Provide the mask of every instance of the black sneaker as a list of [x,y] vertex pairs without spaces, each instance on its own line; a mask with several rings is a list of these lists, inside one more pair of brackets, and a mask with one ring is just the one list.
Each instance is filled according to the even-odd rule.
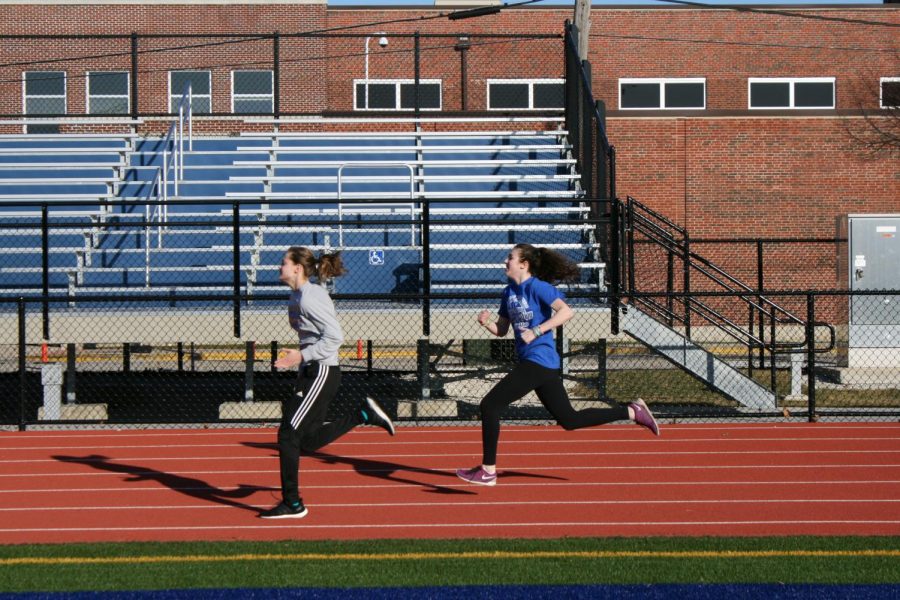
[[366,424],[378,426],[383,428],[392,436],[396,433],[393,422],[381,406],[373,399],[367,396],[365,402],[365,410],[367,415]]
[[291,518],[304,518],[308,513],[308,511],[302,502],[292,506],[282,502],[271,509],[264,511],[259,514],[260,518],[270,519]]

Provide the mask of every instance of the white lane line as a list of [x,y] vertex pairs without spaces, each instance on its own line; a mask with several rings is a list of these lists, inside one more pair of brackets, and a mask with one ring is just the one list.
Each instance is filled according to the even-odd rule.
[[[744,485],[755,486],[785,486],[808,485],[814,486],[853,485],[900,484],[900,480],[838,480],[826,481],[820,480],[800,481],[796,480],[784,481],[689,481],[593,482],[565,482],[544,480],[539,482],[514,482],[506,481],[502,484],[504,488],[517,487],[636,487],[665,486],[740,486]],[[26,493],[77,493],[140,492],[145,493],[150,491],[163,492],[208,492],[222,489],[212,486],[188,486],[176,487],[165,485],[151,486],[109,487],[97,488],[64,488],[0,490],[0,494]],[[394,482],[386,484],[303,485],[303,490],[342,490],[408,488],[411,484],[407,482]],[[430,488],[437,486],[443,488],[463,488],[472,489],[471,484],[440,483],[436,484],[422,482],[423,486]]]
[[[718,498],[718,499],[687,500],[683,499],[639,500],[553,500],[554,506],[563,505],[588,506],[593,505],[651,505],[694,504],[698,505],[709,504],[830,504],[857,503],[880,504],[900,503],[900,499],[855,498],[841,499],[736,499]],[[357,508],[361,509],[383,507],[474,507],[529,506],[546,506],[547,501],[508,501],[468,502],[377,502],[355,503],[324,503],[308,504],[310,508],[318,509],[331,508]],[[91,510],[108,511],[123,510],[134,511],[157,510],[191,510],[234,509],[235,507],[223,504],[210,503],[199,505],[154,505],[106,506],[74,506],[40,507],[39,511],[76,511]],[[0,508],[0,512],[34,512],[36,507],[31,506]]]
[[[749,465],[601,465],[577,466],[564,465],[544,466],[517,466],[507,467],[500,470],[559,471],[629,471],[637,469],[646,470],[677,470],[685,471],[689,470],[742,469],[813,469],[900,468],[900,464],[797,464],[775,465],[771,464]],[[439,471],[452,473],[454,469],[398,465],[381,468],[355,468],[331,469],[313,468],[305,470],[303,474],[310,475],[325,473],[402,473],[412,475],[418,474],[425,475]],[[102,470],[91,472],[26,473],[0,474],[0,478],[21,478],[123,476],[122,472]],[[273,469],[256,469],[252,470],[174,471],[165,472],[165,476],[176,477],[181,476],[271,474]],[[128,476],[147,475],[159,472],[151,470],[128,472]]]
[[635,527],[640,528],[661,527],[736,526],[767,526],[782,525],[787,526],[812,525],[900,525],[899,520],[802,520],[791,519],[785,520],[674,521],[599,522],[595,521],[567,522],[536,522],[476,523],[471,522],[453,523],[405,523],[387,524],[373,523],[351,524],[339,524],[289,523],[281,519],[277,523],[262,525],[181,526],[133,527],[100,527],[0,529],[0,533],[63,533],[86,532],[143,532],[216,531],[263,530],[284,531],[289,529],[306,530],[352,530],[368,529],[381,530],[419,528],[432,529],[444,529],[459,528],[465,530],[505,527],[524,528],[536,528],[549,527],[553,528],[568,527],[580,528],[593,527],[608,529],[619,527]]
[[[504,440],[510,444],[560,444],[569,445],[592,444],[619,444],[628,443],[664,445],[697,443],[770,442],[896,442],[900,445],[900,436],[874,437],[779,437],[767,437],[689,438],[655,437],[644,439],[592,439],[573,438],[569,439],[516,439]],[[91,450],[95,452],[115,449],[119,450],[128,449],[235,448],[240,448],[240,443],[231,442],[216,444],[205,443],[165,444],[120,444],[100,445],[94,444],[80,445],[36,446],[20,446],[0,447],[3,451],[54,451]],[[364,441],[342,440],[334,442],[331,446],[402,446],[441,445],[481,444],[481,440],[474,438],[469,440],[429,441],[410,441],[400,440],[382,441]],[[275,447],[274,441],[258,442],[251,440],[244,440],[251,443],[270,443]]]
[[[851,450],[847,449],[833,450],[812,449],[806,450],[748,450],[682,451],[673,450],[659,451],[629,451],[615,452],[609,451],[587,452],[504,452],[503,457],[544,456],[560,456],[565,457],[580,456],[599,457],[622,456],[653,456],[663,458],[670,456],[747,455],[813,455],[836,454],[840,455],[851,454],[900,454],[900,447],[896,450],[885,449],[871,450]],[[260,460],[272,460],[274,454],[262,456],[235,456],[231,455],[205,456],[158,457],[154,456],[128,457],[108,457],[93,459],[89,457],[74,457],[70,460],[46,458],[36,459],[22,459],[4,460],[2,464],[22,464],[106,462],[110,464],[131,463],[136,461],[159,462],[184,461],[204,461],[208,460],[232,462],[239,460],[247,461]],[[357,460],[462,457],[470,458],[475,455],[471,453],[405,454],[392,453],[384,454],[354,454],[346,458]]]
[[[101,429],[68,429],[53,431],[30,430],[23,432],[8,432],[8,435],[31,439],[42,438],[66,438],[135,437],[202,437],[219,436],[246,437],[250,435],[272,434],[277,427],[277,423],[255,427],[210,429],[190,429],[182,428],[162,429],[158,428],[150,429],[107,430]],[[695,431],[715,433],[726,431],[748,431],[791,430],[807,433],[821,433],[831,430],[900,430],[900,422],[871,422],[819,423],[815,424],[805,423],[725,423],[693,424],[687,423],[667,424],[667,428],[676,431]],[[480,432],[480,425],[404,426],[401,422],[400,429],[405,433],[427,435],[455,434],[459,432]],[[551,432],[555,427],[543,425],[510,425],[505,428],[511,432]],[[630,432],[631,423],[623,423],[604,425],[591,431],[610,433]],[[353,435],[384,435],[381,430],[356,430]],[[580,430],[578,434],[589,433]]]

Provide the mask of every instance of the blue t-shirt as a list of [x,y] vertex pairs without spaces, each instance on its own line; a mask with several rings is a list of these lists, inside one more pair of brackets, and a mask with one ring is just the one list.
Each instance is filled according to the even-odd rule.
[[520,284],[511,283],[504,289],[498,314],[509,321],[514,333],[517,354],[520,361],[527,360],[548,368],[555,369],[560,367],[560,357],[556,351],[553,335],[548,332],[526,345],[522,340],[521,335],[523,330],[532,328],[547,321],[553,314],[551,306],[556,300],[563,297],[562,293],[552,285],[533,276]]

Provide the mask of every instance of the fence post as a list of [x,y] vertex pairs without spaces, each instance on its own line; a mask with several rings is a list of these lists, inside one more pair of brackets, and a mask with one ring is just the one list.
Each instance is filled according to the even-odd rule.
[[666,273],[666,308],[667,310],[666,323],[671,329],[674,325],[674,295],[675,276],[674,272],[675,264],[675,257],[673,249],[671,247],[667,250]]
[[240,294],[240,232],[239,203],[234,201],[233,206],[233,230],[232,234],[233,242],[233,307],[234,337],[240,338],[241,334],[241,317]]
[[[138,57],[138,34],[132,31],[131,36],[131,119],[137,120],[139,116],[139,85],[138,76],[139,72]],[[137,126],[134,124],[135,130]]]
[[76,402],[76,382],[77,372],[76,363],[77,359],[76,354],[76,344],[69,343],[66,347],[67,356],[66,375],[65,384],[66,382],[66,392],[65,403],[71,404]]
[[809,422],[815,422],[819,420],[816,411],[815,360],[815,296],[811,291],[807,296],[806,344],[807,346],[807,374],[808,418]]
[[617,198],[616,177],[616,150],[615,146],[609,146],[609,172],[608,176],[609,194],[610,198]]
[[280,61],[280,34],[277,30],[273,36],[273,116],[276,120],[280,118],[280,77],[279,73]]
[[636,262],[634,236],[634,203],[630,195],[627,199],[627,207],[624,222],[626,241],[627,244],[626,259],[625,259],[628,271],[627,276],[627,293],[632,293],[636,291],[635,284],[636,278],[635,274],[636,268]]
[[621,280],[623,256],[622,257],[620,233],[622,226],[621,222],[624,216],[621,209],[621,204],[617,198],[611,197],[610,204],[611,223],[610,228],[610,258],[612,265],[610,272],[608,298],[611,311],[611,334],[619,334],[619,305],[621,297]]
[[244,402],[250,402],[254,400],[254,375],[255,353],[255,341],[247,341],[245,344],[245,379]]
[[753,335],[755,323],[755,313],[753,305],[749,303],[748,308],[748,331],[750,335],[750,338],[748,346],[747,366],[748,370],[748,375],[752,378],[754,371],[754,362],[753,364],[754,357],[755,343],[753,340]]
[[428,400],[430,397],[429,366],[429,341],[426,337],[425,339],[419,339],[417,343],[417,369],[420,391],[420,400]]
[[687,231],[684,232],[684,264],[683,283],[685,295],[684,298],[684,304],[685,318],[684,322],[685,328],[685,336],[689,341],[691,338],[691,289],[690,280],[691,258],[690,241]]
[[608,397],[607,390],[607,340],[601,337],[598,341],[598,350],[597,354],[598,364],[598,379],[597,383],[598,387],[598,398],[605,401]]
[[[762,306],[762,296],[764,289],[763,258],[763,243],[761,239],[757,239],[756,243],[757,249],[757,287],[758,291],[757,300],[757,305]],[[761,310],[758,317],[759,335],[760,339],[764,339],[764,316]],[[759,369],[765,369],[765,349],[760,345],[759,354]]]
[[42,268],[42,304],[43,326],[43,338],[45,341],[50,339],[49,316],[49,225],[48,204],[44,203],[41,207],[41,246]]
[[[421,62],[421,54],[420,33],[418,30],[414,32],[414,93],[415,115],[417,122],[417,131],[418,129],[418,120],[420,116],[420,88]],[[368,81],[366,85],[368,86]]]
[[18,427],[20,431],[25,431],[25,406],[27,394],[26,351],[26,315],[24,298],[19,297],[18,302],[18,358],[19,380],[19,422]]
[[426,199],[422,197],[421,204],[422,209],[421,214],[422,218],[421,223],[422,265],[422,289],[423,293],[422,308],[423,312],[422,317],[422,333],[426,338],[430,336],[430,305],[431,281],[430,258],[430,202]]
[[769,355],[770,363],[769,367],[770,373],[770,386],[773,393],[777,395],[778,388],[777,381],[777,361],[776,350],[777,346],[776,341],[777,332],[776,323],[776,310],[772,302],[768,302],[770,312],[769,321],[769,331],[770,335],[769,344]]

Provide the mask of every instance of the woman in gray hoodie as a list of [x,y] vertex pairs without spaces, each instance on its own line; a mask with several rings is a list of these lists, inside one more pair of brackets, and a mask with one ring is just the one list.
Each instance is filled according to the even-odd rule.
[[286,350],[275,362],[275,368],[284,369],[300,366],[294,394],[282,402],[282,419],[278,432],[282,502],[270,509],[260,513],[260,518],[303,518],[308,512],[299,494],[298,472],[300,452],[314,452],[337,439],[359,424],[379,425],[393,435],[395,427],[386,413],[373,399],[367,397],[358,411],[353,411],[334,421],[325,423],[328,406],[335,397],[340,383],[339,350],[344,338],[332,300],[324,287],[309,280],[314,277],[319,283],[346,273],[339,253],[327,254],[317,257],[306,247],[290,247],[282,260],[279,280],[292,288],[288,309],[290,325],[299,334],[299,349]]

